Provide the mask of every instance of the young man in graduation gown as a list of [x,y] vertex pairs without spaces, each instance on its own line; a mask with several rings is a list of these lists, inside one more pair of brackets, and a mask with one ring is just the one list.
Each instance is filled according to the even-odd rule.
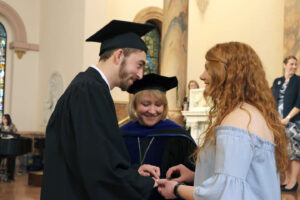
[[[81,72],[75,77],[57,103],[48,123],[46,131],[46,142],[45,165],[41,195],[41,200],[106,200],[123,199],[134,200],[147,199],[151,192],[155,182],[152,178],[139,175],[138,169],[131,166],[130,159],[121,135],[119,129],[114,106],[110,91],[115,87],[119,87],[123,90],[127,90],[132,83],[143,77],[143,70],[146,60],[146,44],[139,38],[154,28],[150,25],[113,20],[103,28],[86,40],[89,41],[101,42],[100,60],[97,66],[90,66],[85,72]],[[159,169],[147,165],[144,170],[148,172],[158,179]]]

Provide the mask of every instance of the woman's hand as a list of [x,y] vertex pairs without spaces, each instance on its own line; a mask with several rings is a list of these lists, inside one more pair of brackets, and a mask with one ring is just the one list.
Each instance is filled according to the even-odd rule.
[[290,120],[290,119],[286,117],[287,118],[280,119],[281,123],[286,126],[289,122]]
[[177,178],[172,179],[173,181],[180,182],[184,182],[189,183],[193,182],[194,178],[194,172],[189,169],[185,166],[181,164],[174,166],[168,169],[167,173],[166,174],[166,178],[169,179],[172,177],[172,174],[177,174],[181,175]]
[[142,164],[138,170],[139,174],[143,176],[151,176],[155,179],[159,179],[160,175],[160,168],[152,165],[147,164],[143,164],[143,166]]
[[174,188],[176,184],[177,184],[179,183],[175,181],[171,181],[166,179],[159,179],[158,181],[157,179],[158,186],[158,190],[161,195],[166,199],[175,199],[177,198],[174,193]]

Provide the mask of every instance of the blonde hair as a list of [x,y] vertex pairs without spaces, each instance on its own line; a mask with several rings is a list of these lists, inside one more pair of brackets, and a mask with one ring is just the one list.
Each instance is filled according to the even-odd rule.
[[190,91],[190,87],[191,83],[197,84],[196,85],[198,89],[199,87],[199,85],[197,81],[195,80],[190,80],[188,83],[188,90],[186,96],[187,97],[189,98],[190,93],[189,95]]
[[225,116],[227,115],[244,102],[254,106],[260,111],[266,121],[267,125],[274,134],[275,153],[277,169],[280,173],[285,170],[288,162],[288,158],[286,144],[285,128],[280,122],[274,99],[265,77],[265,73],[260,59],[254,50],[249,45],[237,42],[226,43],[218,44],[210,49],[206,54],[206,60],[208,61],[206,65],[208,72],[211,77],[210,87],[204,92],[205,97],[210,97],[212,101],[212,106],[208,118],[209,122],[208,127],[205,132],[205,137],[204,142],[196,151],[194,155],[196,157],[206,144],[215,145],[215,134],[214,130],[216,126],[220,125]]
[[197,88],[199,88],[199,85],[197,81],[195,80],[190,80],[188,84],[188,89],[190,89],[190,84],[192,83],[196,84]]
[[128,107],[128,111],[131,121],[135,122],[136,120],[137,122],[138,118],[136,111],[137,104],[139,103],[144,96],[148,95],[157,99],[161,101],[164,107],[164,109],[161,120],[165,120],[167,116],[168,110],[168,104],[167,100],[166,95],[165,93],[159,90],[151,89],[147,89],[149,90],[144,90],[140,91],[135,94],[134,94],[133,98],[130,99]]

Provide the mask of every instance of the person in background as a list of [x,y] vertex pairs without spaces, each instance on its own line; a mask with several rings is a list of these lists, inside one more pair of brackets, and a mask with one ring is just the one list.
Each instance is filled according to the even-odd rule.
[[141,176],[138,172],[142,174],[148,173],[155,178],[160,177],[159,168],[143,164],[139,169],[130,165],[130,158],[119,129],[114,104],[110,92],[114,87],[118,87],[125,91],[137,80],[143,78],[143,71],[146,61],[147,47],[140,37],[153,29],[153,25],[114,20],[86,40],[88,41],[101,42],[100,59],[97,66],[92,65],[84,72],[79,73],[72,81],[58,101],[47,125],[46,132],[45,166],[44,170],[41,195],[41,200],[98,200],[127,199],[136,200],[145,199],[150,195],[155,183],[152,177]]
[[198,85],[197,81],[193,80],[190,80],[188,84],[188,89],[186,97],[184,97],[183,104],[183,110],[185,111],[189,110],[189,100],[190,90],[193,89],[198,89],[199,87],[199,83]]
[[[4,114],[2,117],[2,123],[0,124],[0,128],[1,132],[16,133],[18,131],[16,127],[12,122],[11,118],[9,114]],[[8,176],[7,177],[8,181],[10,181],[14,180],[14,175],[16,159],[16,156],[7,156],[6,158],[6,162],[7,172]],[[2,159],[0,156],[0,163],[5,162],[5,159]]]
[[283,60],[284,76],[275,79],[273,83],[272,89],[273,95],[277,104],[277,109],[280,116],[281,123],[286,127],[286,135],[289,141],[288,146],[288,150],[290,161],[288,169],[285,173],[285,177],[282,182],[281,189],[287,192],[292,191],[296,191],[298,187],[297,179],[299,174],[300,168],[300,103],[300,77],[296,75],[297,67],[298,69],[297,58],[294,56],[289,56]]
[[[178,82],[176,77],[167,77],[154,74],[149,74],[144,76],[142,80],[138,80],[129,88],[128,92],[134,94],[129,103],[129,114],[131,121],[120,128],[122,132],[123,137],[131,158],[131,164],[136,164],[140,166],[144,164],[154,165],[160,168],[161,178],[165,178],[165,174],[170,167],[180,164],[183,164],[192,170],[194,170],[194,166],[190,156],[196,149],[196,145],[193,139],[187,135],[185,130],[172,120],[166,119],[168,112],[168,104],[166,94],[167,91],[177,86]],[[164,199],[157,191],[155,187],[149,199],[157,200]]]
[[4,114],[2,118],[2,123],[0,125],[0,129],[2,132],[6,132],[15,133],[18,131],[16,127],[12,122],[11,118],[9,114]]
[[[182,110],[184,111],[188,111],[189,110],[189,106],[190,98],[189,100],[190,90],[193,89],[198,89],[199,87],[199,85],[197,81],[195,80],[190,80],[188,84],[188,90],[186,96],[184,98],[183,102],[183,106]],[[190,131],[189,127],[186,126],[186,117],[185,115],[183,120],[185,129],[189,131],[190,133]]]
[[[209,120],[203,144],[196,150],[197,162],[195,173],[180,164],[169,169],[166,175],[167,179],[174,173],[179,173],[180,177],[172,180],[164,179],[158,181],[159,186],[158,190],[165,198],[170,199],[177,197],[184,199],[195,199],[250,200],[281,200],[279,173],[285,170],[288,159],[286,148],[285,128],[280,122],[275,103],[270,90],[261,61],[256,53],[249,45],[238,42],[229,42],[215,45],[206,53],[205,69],[200,78],[205,84],[204,95],[212,100],[212,106],[208,115]],[[183,185],[182,182],[190,182],[194,180],[194,186]]]

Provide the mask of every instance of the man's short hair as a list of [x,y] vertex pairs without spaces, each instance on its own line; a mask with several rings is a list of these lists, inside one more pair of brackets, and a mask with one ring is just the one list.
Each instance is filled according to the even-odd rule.
[[[104,52],[100,57],[99,61],[105,61],[110,58],[115,51],[119,49],[112,49],[114,50],[109,50]],[[133,48],[121,48],[123,51],[124,56],[127,57],[132,53],[136,52],[141,51],[141,50]]]

